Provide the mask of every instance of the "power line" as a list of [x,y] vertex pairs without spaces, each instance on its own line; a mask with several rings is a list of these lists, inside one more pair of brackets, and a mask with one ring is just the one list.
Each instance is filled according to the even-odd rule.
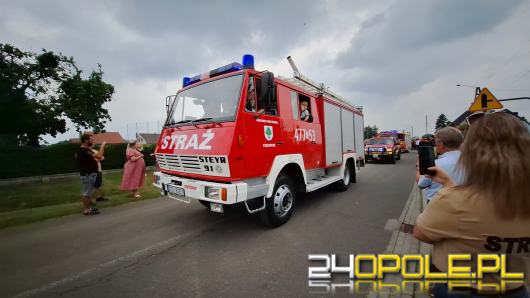
[[530,68],[529,70],[523,73],[523,74],[510,84],[505,87],[510,87],[514,85],[515,83],[519,81],[523,78],[530,73]]
[[[518,56],[519,52],[525,48],[526,48],[528,42],[530,42],[530,40],[527,40],[505,61],[500,67],[497,71],[495,71],[485,80],[483,85],[486,86],[488,82],[492,80],[495,76],[502,72],[512,61],[512,60]],[[526,54],[522,56],[526,56]]]

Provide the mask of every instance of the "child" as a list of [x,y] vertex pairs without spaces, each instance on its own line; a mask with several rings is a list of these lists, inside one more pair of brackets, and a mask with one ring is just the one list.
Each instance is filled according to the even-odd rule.
[[311,116],[309,111],[308,110],[308,102],[306,101],[302,101],[300,105],[301,114],[300,115],[300,119],[307,122],[311,122],[310,121]]
[[101,190],[102,182],[102,172],[101,161],[105,160],[104,159],[104,156],[99,157],[95,157],[98,152],[96,149],[92,148],[91,147],[91,151],[94,153],[93,157],[96,161],[98,166],[98,170],[96,180],[94,186],[94,193],[96,196],[96,201],[108,201],[108,199],[103,197],[102,194]]

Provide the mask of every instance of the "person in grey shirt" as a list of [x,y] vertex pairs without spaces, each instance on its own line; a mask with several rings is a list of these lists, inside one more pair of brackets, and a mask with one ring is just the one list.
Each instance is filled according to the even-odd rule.
[[[436,166],[443,169],[453,180],[457,186],[458,185],[462,184],[464,176],[462,172],[458,169],[457,164],[461,153],[459,149],[463,141],[463,136],[459,129],[452,127],[446,127],[436,131],[435,138],[436,149],[439,155],[435,162]],[[442,187],[443,186],[424,175],[420,175],[418,167],[416,176],[419,189],[425,189],[425,194],[427,203],[435,196]]]

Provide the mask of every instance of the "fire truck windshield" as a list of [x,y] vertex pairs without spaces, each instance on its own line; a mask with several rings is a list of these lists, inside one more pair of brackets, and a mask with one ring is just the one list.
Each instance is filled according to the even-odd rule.
[[235,115],[241,90],[243,75],[239,74],[205,83],[180,92],[176,96],[167,120],[165,125],[174,125],[190,123],[211,122],[223,122],[235,120]]
[[390,138],[376,138],[368,140],[367,144],[369,145],[384,144],[392,144],[394,143],[392,139]]

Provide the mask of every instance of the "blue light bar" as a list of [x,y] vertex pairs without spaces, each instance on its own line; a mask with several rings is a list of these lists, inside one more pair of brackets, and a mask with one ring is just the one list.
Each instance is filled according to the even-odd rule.
[[190,79],[189,77],[185,77],[183,78],[183,82],[182,86],[183,88],[189,85],[190,85]]
[[249,54],[244,54],[242,60],[242,64],[244,69],[254,69],[254,58],[253,56]]
[[[183,88],[205,79],[224,74],[236,71],[242,70],[243,66],[236,62],[220,67],[203,74],[192,77],[183,77]],[[246,65],[253,68],[253,60],[254,58],[250,55],[244,55],[244,63],[248,63]],[[249,56],[250,58],[247,57],[245,61],[245,56]]]
[[199,81],[200,81],[201,76],[200,75],[196,75],[196,76],[190,78],[189,85],[190,85]]
[[236,62],[229,64],[210,71],[209,76],[212,77],[235,71],[241,70],[242,69],[242,65]]

